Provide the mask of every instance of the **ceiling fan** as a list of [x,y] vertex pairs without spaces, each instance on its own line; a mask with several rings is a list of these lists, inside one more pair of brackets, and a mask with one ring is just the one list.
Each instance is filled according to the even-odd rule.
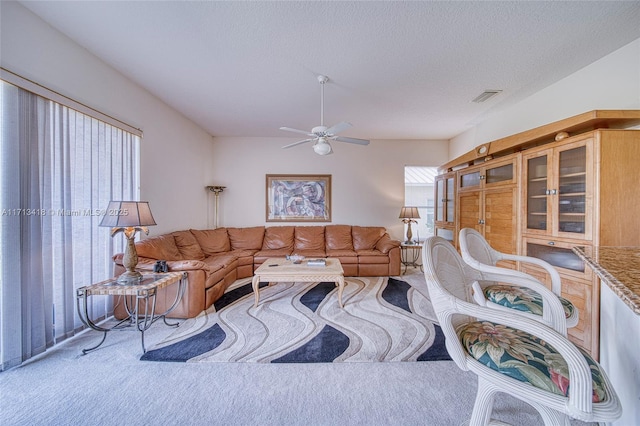
[[328,128],[324,124],[324,84],[329,81],[328,77],[320,74],[317,78],[321,86],[321,108],[320,125],[313,128],[311,132],[287,127],[280,127],[280,130],[304,134],[311,137],[310,138],[289,144],[282,147],[284,149],[292,147],[309,142],[314,142],[313,147],[314,151],[320,155],[327,155],[333,153],[329,140],[333,140],[337,141],[362,145],[369,145],[369,140],[355,138],[336,136],[341,132],[353,126],[347,122],[342,122]]

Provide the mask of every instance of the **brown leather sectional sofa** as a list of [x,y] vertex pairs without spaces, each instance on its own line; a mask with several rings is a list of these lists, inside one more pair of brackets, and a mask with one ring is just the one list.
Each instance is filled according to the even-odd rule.
[[[152,271],[157,260],[166,260],[170,271],[185,271],[188,275],[188,285],[180,304],[169,316],[176,318],[194,317],[214,303],[235,280],[252,276],[255,269],[269,257],[283,257],[294,254],[315,258],[324,257],[339,258],[346,276],[400,276],[400,242],[391,239],[384,227],[367,227],[344,225],[328,225],[323,226],[286,226],[234,228],[222,228],[206,230],[183,230],[153,237],[136,243],[139,270]],[[156,311],[162,311],[174,301],[175,289],[169,288],[158,293]],[[116,276],[124,272],[121,253],[114,256]],[[122,317],[122,307],[116,303],[116,316]]]

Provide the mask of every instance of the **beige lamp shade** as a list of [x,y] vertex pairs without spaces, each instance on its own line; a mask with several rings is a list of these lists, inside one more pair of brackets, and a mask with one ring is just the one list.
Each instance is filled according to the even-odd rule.
[[401,208],[401,211],[399,217],[401,219],[419,219],[420,217],[419,212],[417,207],[408,207],[406,206]]
[[151,212],[148,201],[110,201],[103,218],[99,226],[104,227],[120,228],[154,226],[156,223]]

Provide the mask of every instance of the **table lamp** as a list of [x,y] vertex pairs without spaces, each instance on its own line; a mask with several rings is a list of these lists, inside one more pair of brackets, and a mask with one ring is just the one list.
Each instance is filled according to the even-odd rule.
[[105,214],[99,226],[104,227],[111,227],[111,237],[122,231],[127,239],[127,244],[123,259],[123,265],[126,271],[118,277],[117,283],[127,285],[138,284],[142,279],[142,274],[135,270],[138,262],[138,258],[134,242],[135,235],[137,231],[142,231],[148,234],[148,230],[147,226],[157,225],[151,213],[148,202],[144,201],[110,201]]
[[403,244],[414,244],[412,237],[411,223],[418,223],[415,219],[419,219],[420,217],[417,207],[410,207],[406,206],[402,208],[399,217],[403,222],[408,225],[406,233],[406,240]]

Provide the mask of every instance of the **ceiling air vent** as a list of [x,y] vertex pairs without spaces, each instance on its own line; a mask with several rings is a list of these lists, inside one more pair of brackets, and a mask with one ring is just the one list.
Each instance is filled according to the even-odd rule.
[[474,99],[473,98],[472,102],[477,103],[481,103],[486,101],[502,92],[502,90],[486,90],[478,96]]

